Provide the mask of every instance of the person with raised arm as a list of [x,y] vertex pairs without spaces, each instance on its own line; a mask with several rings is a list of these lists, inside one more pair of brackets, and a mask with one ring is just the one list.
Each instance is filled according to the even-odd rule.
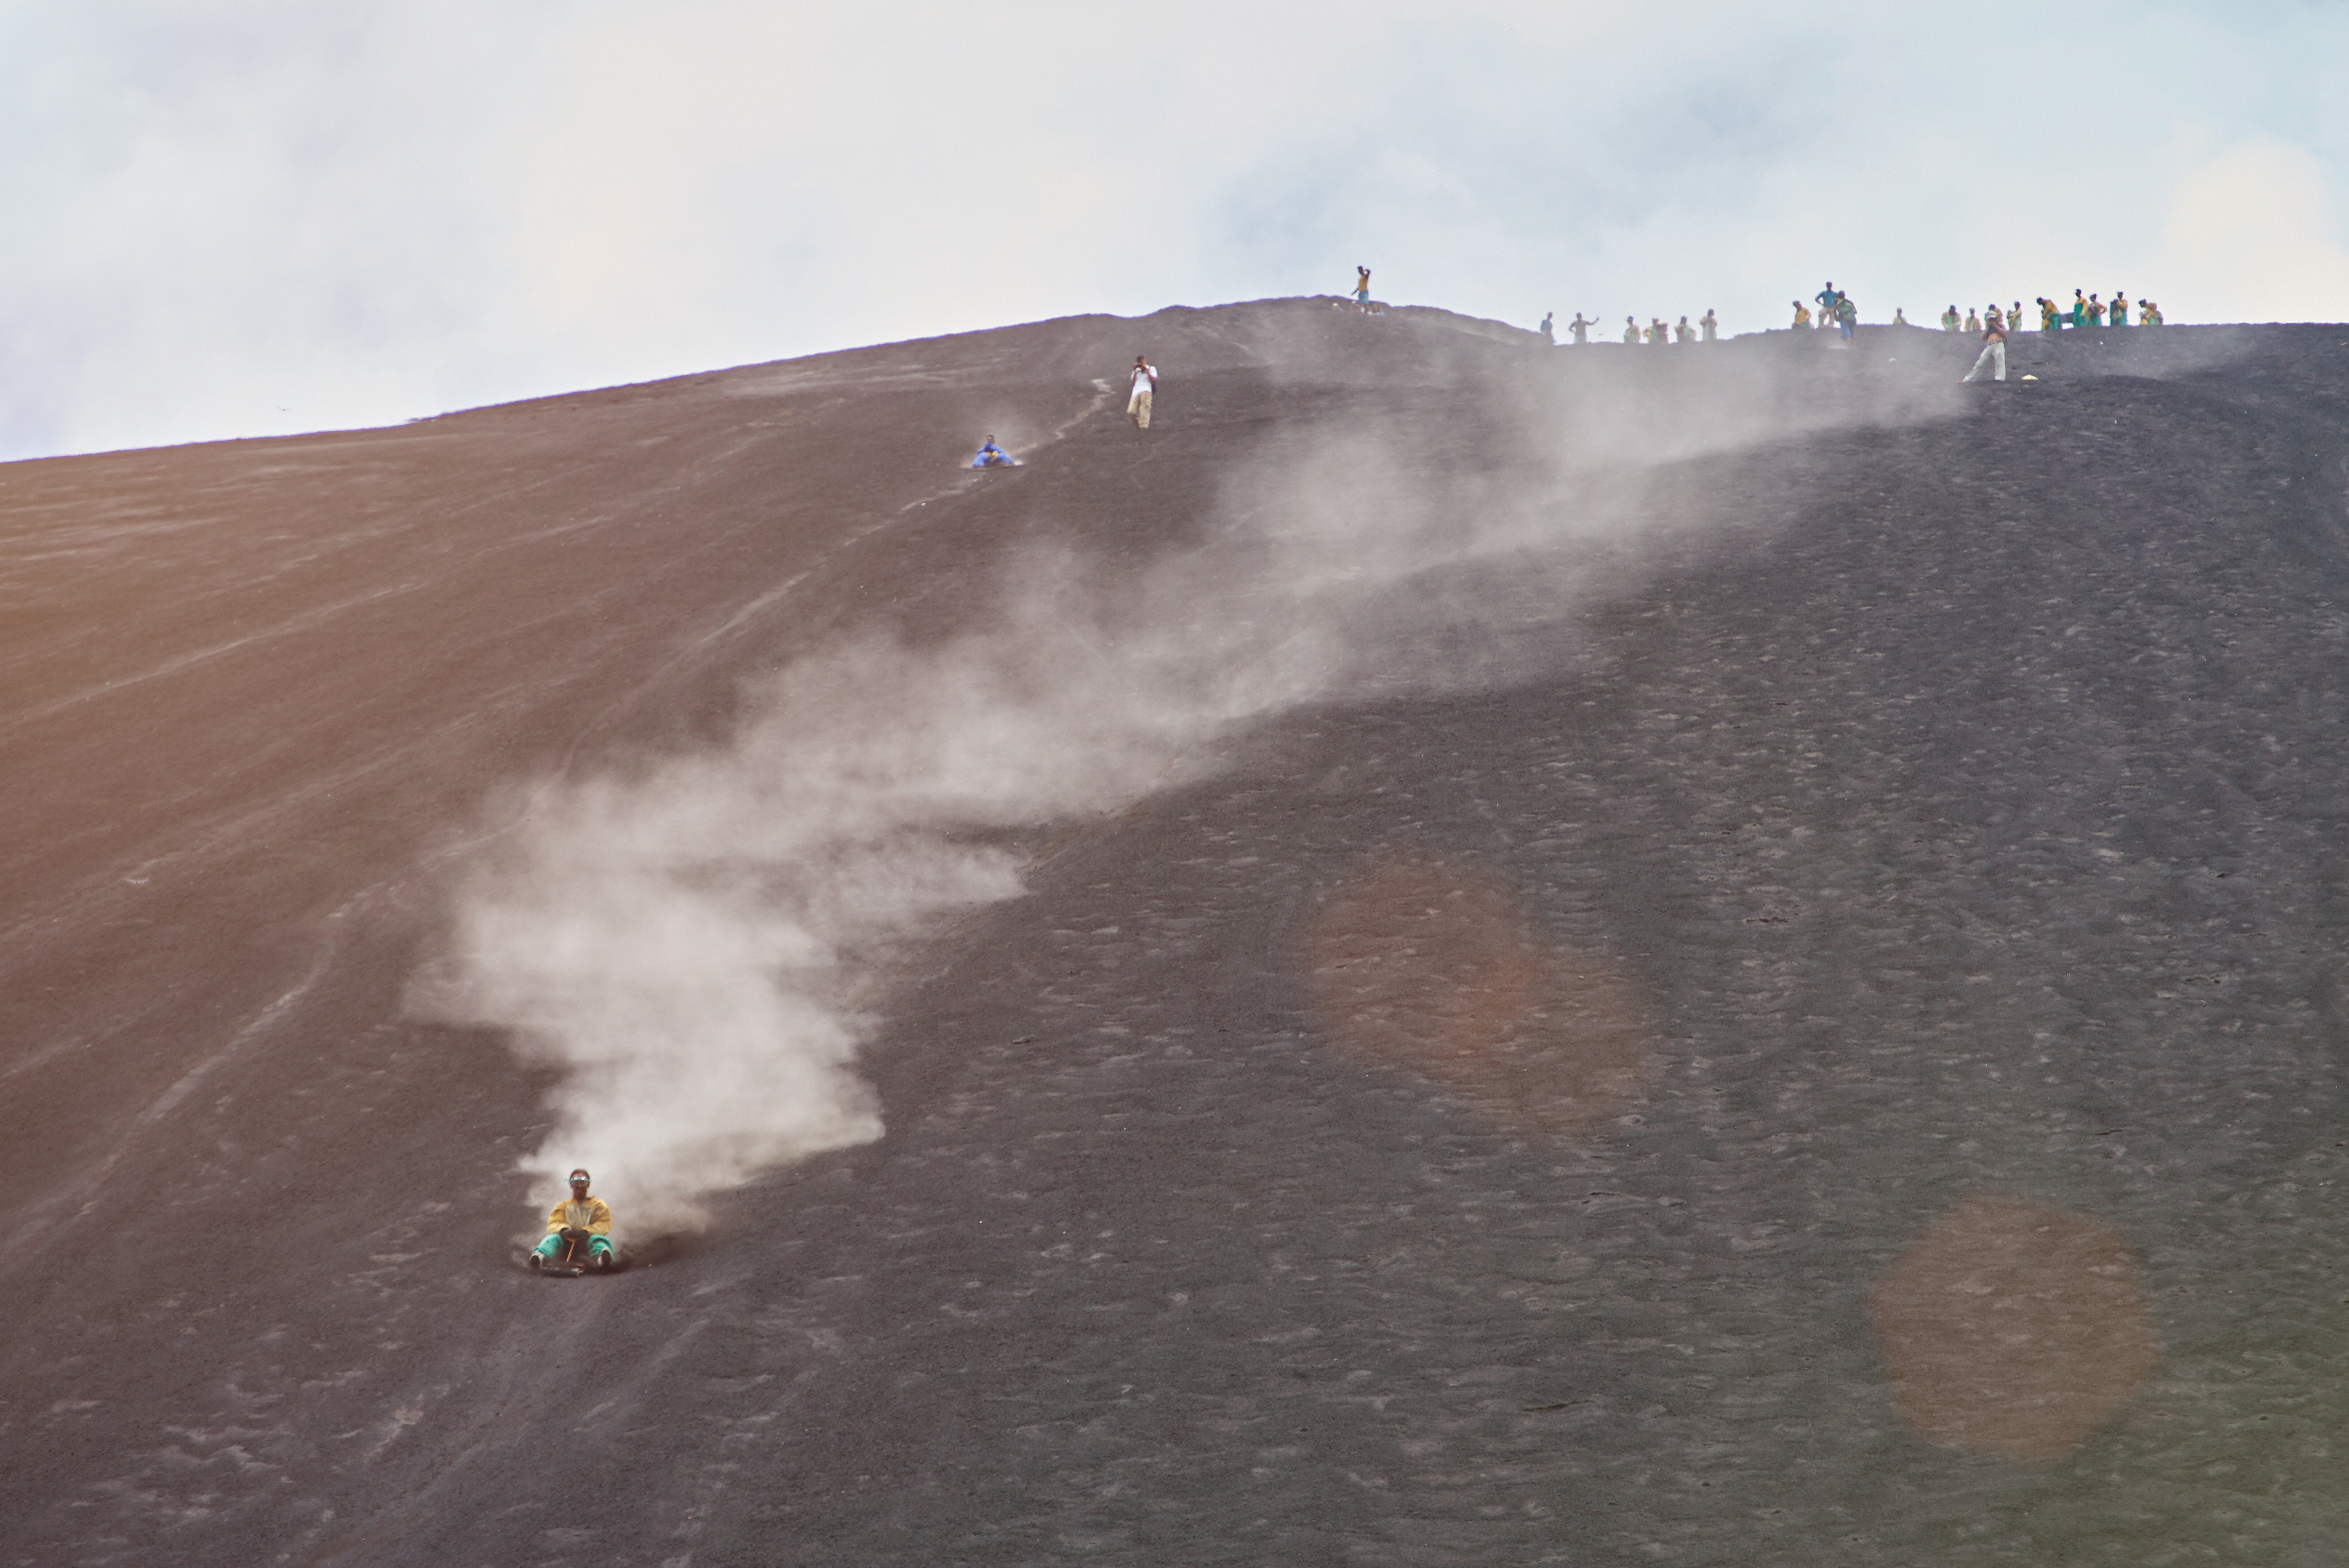
[[1965,384],[1979,381],[1986,366],[1992,369],[1992,379],[2002,382],[2006,378],[2005,352],[2006,333],[2003,323],[1993,310],[1989,325],[1982,334],[1984,346],[1972,367],[1962,379]]

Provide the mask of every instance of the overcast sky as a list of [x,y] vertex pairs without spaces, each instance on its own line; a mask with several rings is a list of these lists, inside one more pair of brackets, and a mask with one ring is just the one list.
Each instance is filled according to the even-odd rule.
[[1248,0],[844,5],[736,0],[0,0],[0,457],[381,423],[489,402],[1049,316],[1343,290],[1363,262],[1380,296],[1532,324],[1547,309],[1611,320],[1717,311],[1728,331],[1774,326],[1830,277],[1852,291],[1867,320],[2082,288],[2155,297],[2176,322],[2349,318],[2349,5],[2284,0],[2054,5],[1452,0],[1444,5]]

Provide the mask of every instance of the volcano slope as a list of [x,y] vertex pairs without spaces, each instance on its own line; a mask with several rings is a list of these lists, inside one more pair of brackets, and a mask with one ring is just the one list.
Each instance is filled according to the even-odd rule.
[[[1788,333],[1671,350],[1564,349],[1431,311],[1368,318],[1305,300],[1040,325],[454,415],[396,428],[0,468],[6,1003],[0,1154],[14,1212],[0,1291],[0,1562],[29,1563],[2310,1563],[2342,1561],[2344,1425],[2342,671],[2349,588],[2349,328],[2176,328],[2018,341],[2014,383],[1959,388],[1971,342],[1870,328],[1848,354]],[[874,834],[916,845],[889,876],[985,853],[1020,877],[864,925],[802,999],[860,1048],[831,1149],[766,1164],[613,1280],[543,1282],[512,1263],[551,1193],[517,1169],[588,1161],[699,1020],[639,1016],[589,1049],[496,984],[513,950],[466,947],[465,913],[563,857],[659,833],[684,757],[781,814],[808,782],[746,737],[821,737],[848,800],[963,717],[954,768]],[[724,839],[625,887],[554,880],[537,932],[559,959],[574,903],[626,936],[639,895],[728,881]],[[805,1064],[781,1035],[692,1110],[716,1126]],[[757,845],[719,909],[757,920],[801,873]],[[688,963],[646,931],[644,965],[580,964],[600,1007]],[[1123,366],[1145,350],[1166,374],[1153,430],[1122,418]],[[1009,474],[958,469],[989,428],[1030,459]],[[937,782],[1019,758],[982,810]]]

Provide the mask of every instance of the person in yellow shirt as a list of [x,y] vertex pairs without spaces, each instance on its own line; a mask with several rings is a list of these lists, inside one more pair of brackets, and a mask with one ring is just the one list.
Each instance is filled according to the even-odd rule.
[[1812,323],[1812,313],[1804,302],[1797,300],[1793,302],[1795,315],[1792,325],[1795,329],[1809,328]]
[[536,1270],[555,1262],[579,1258],[584,1248],[584,1264],[591,1270],[608,1271],[616,1267],[616,1257],[609,1236],[614,1223],[611,1210],[604,1200],[589,1196],[590,1173],[584,1168],[572,1171],[569,1177],[571,1197],[554,1205],[549,1213],[546,1236],[531,1253],[530,1265]]

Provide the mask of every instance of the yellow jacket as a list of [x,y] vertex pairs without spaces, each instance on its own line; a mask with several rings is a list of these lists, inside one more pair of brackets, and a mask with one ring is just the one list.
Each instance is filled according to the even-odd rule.
[[614,1223],[609,1206],[600,1198],[591,1196],[583,1202],[567,1199],[555,1204],[550,1212],[547,1227],[548,1233],[557,1233],[567,1227],[584,1229],[594,1234],[609,1234]]

